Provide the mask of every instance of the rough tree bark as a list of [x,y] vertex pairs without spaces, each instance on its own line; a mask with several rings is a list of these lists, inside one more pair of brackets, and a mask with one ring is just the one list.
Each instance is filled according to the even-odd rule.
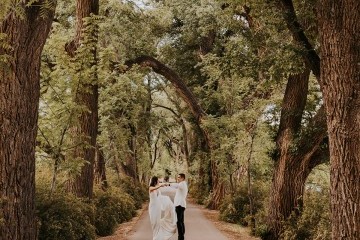
[[41,12],[40,7],[44,1],[37,2],[35,6],[26,7],[27,1],[20,1],[17,6],[24,10],[24,14],[20,16],[14,12],[9,12],[5,19],[0,23],[0,32],[6,34],[6,41],[13,47],[7,49],[0,47],[0,55],[7,55],[8,62],[0,67],[0,193],[0,200],[1,204],[0,215],[4,221],[0,226],[0,239],[7,240],[11,239],[28,240],[36,239],[37,226],[35,214],[34,196],[35,192],[35,153],[40,87],[39,81],[40,77],[40,61],[41,53],[49,32],[54,14],[56,2],[52,8]]
[[100,146],[98,144],[96,147],[96,163],[94,171],[95,171],[95,183],[100,184],[103,191],[104,189],[104,191],[108,188],[108,184],[106,174],[106,170],[105,163],[104,154]]
[[[92,79],[79,79],[79,86],[74,100],[77,105],[86,107],[86,111],[82,111],[78,118],[78,125],[72,127],[71,132],[73,135],[77,146],[71,156],[73,160],[81,159],[85,160],[85,163],[81,170],[80,174],[75,176],[70,182],[69,185],[70,190],[77,196],[91,198],[93,191],[94,167],[96,144],[96,140],[98,129],[98,92],[97,77],[96,70]],[[99,4],[98,0],[77,0],[76,13],[77,20],[76,27],[76,35],[73,41],[65,45],[65,49],[71,57],[76,57],[76,51],[80,45],[82,43],[85,25],[84,18],[93,14],[97,15],[99,12]],[[96,48],[92,51],[93,65],[96,65],[97,57],[97,52]],[[96,33],[89,33],[93,35],[94,41],[97,40]]]
[[318,18],[322,58],[321,62],[314,49],[309,42],[297,19],[291,0],[280,0],[285,20],[295,40],[305,48],[303,56],[320,83],[326,108],[327,124],[329,139],[331,170],[331,199],[332,221],[332,239],[359,239],[360,213],[359,209],[360,199],[360,192],[358,186],[358,180],[360,176],[359,149],[359,131],[358,127],[359,121],[359,83],[360,77],[358,64],[360,56],[359,48],[360,32],[360,6],[357,0],[337,1],[321,0],[318,8]]
[[[280,124],[276,141],[277,145],[277,153],[274,157],[275,162],[269,206],[268,226],[270,231],[266,239],[278,239],[283,225],[283,220],[287,219],[294,210],[299,214],[300,207],[302,207],[303,191],[306,179],[309,174],[314,167],[322,162],[323,158],[317,157],[319,152],[326,155],[326,150],[321,152],[318,148],[326,136],[325,115],[322,107],[308,128],[301,131],[301,121],[306,102],[308,91],[309,69],[305,69],[303,73],[289,76],[285,93],[283,98]],[[288,10],[293,9],[292,2],[284,0],[285,1],[276,1],[283,12],[289,28],[292,32],[295,40],[302,40],[301,44],[308,50],[303,52],[303,58],[306,67],[311,69],[316,76],[319,76],[319,58],[303,32],[294,14]],[[248,20],[250,30],[256,27],[250,15],[250,8],[244,6],[244,16]],[[301,136],[302,131],[308,134]],[[310,144],[304,139],[311,140]],[[247,104],[247,99],[243,102]],[[256,90],[254,94],[256,97]]]
[[322,162],[324,158],[319,153],[326,155],[327,149],[322,150],[319,146],[323,143],[324,139],[327,135],[324,107],[321,107],[313,118],[300,137],[295,137],[300,133],[302,114],[305,106],[307,94],[309,71],[307,71],[302,74],[294,75],[289,77],[282,105],[280,124],[276,143],[277,145],[278,156],[276,159],[271,192],[270,197],[268,225],[270,228],[270,233],[266,239],[279,239],[282,228],[282,221],[287,219],[294,210],[299,215],[302,207],[303,192],[306,179],[313,168]]
[[[277,145],[278,155],[276,159],[270,198],[268,224],[270,232],[266,239],[279,239],[283,225],[282,221],[287,219],[293,211],[299,215],[302,207],[304,185],[307,177],[313,168],[323,162],[328,155],[328,148],[318,148],[325,141],[327,134],[325,108],[321,107],[306,129],[300,131],[302,115],[306,102],[309,72],[307,69],[303,74],[295,75],[289,77],[286,90],[283,101],[280,123],[277,139]],[[320,76],[320,59],[305,34],[298,20],[291,0],[278,0],[277,3],[283,14],[286,23],[295,41],[303,47],[302,56],[306,66],[319,80]],[[294,137],[301,132],[299,137]],[[294,151],[295,148],[299,150]]]
[[127,139],[128,151],[125,155],[125,161],[120,162],[123,171],[122,171],[125,175],[131,177],[135,182],[139,181],[138,169],[137,158],[137,133],[138,129],[131,123],[129,125],[130,133],[131,133],[128,140]]
[[331,164],[331,205],[332,239],[347,239],[351,240],[360,239],[360,190],[359,186],[360,172],[360,67],[360,4],[358,0],[349,0],[339,1],[321,0],[319,8],[319,26],[321,38],[321,76],[320,81],[322,88],[324,103],[326,107],[328,132],[329,132],[330,160]]

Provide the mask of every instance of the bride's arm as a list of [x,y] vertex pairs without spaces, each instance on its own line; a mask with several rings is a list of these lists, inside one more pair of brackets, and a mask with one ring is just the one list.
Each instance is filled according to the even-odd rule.
[[149,189],[150,193],[151,192],[158,189],[164,185],[161,184],[159,184],[155,186],[150,186]]

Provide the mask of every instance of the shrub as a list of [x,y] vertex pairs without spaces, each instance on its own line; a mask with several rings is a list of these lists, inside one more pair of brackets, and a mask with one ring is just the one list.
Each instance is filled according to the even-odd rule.
[[39,240],[75,240],[84,239],[88,240],[96,238],[95,229],[93,225],[94,219],[94,210],[93,205],[89,204],[74,196],[69,194],[59,193],[55,193],[51,198],[44,192],[37,192],[36,199],[37,216],[39,221]]
[[135,202],[130,195],[124,192],[114,189],[108,189],[108,191],[106,192],[99,191],[95,193],[94,204],[95,204],[96,212],[95,222],[96,232],[99,236],[104,236],[112,234],[117,224],[130,220],[135,214]]
[[121,178],[116,184],[116,186],[120,187],[122,189],[132,197],[135,202],[135,205],[136,209],[142,208],[141,207],[143,202],[147,200],[148,198],[147,188],[143,185],[139,184],[137,184],[129,177],[125,177],[127,178]]
[[246,195],[236,195],[232,196],[227,196],[224,200],[224,201],[220,207],[220,219],[227,222],[240,224],[243,225],[247,225],[247,223],[245,220],[247,213],[245,209],[249,202]]
[[281,236],[283,239],[290,240],[294,239],[299,240],[313,239],[312,240],[331,239],[330,212],[329,194],[328,193],[312,191],[313,192],[307,192],[304,197],[304,209],[300,217],[298,217],[293,214],[290,217],[286,222]]
[[[212,196],[212,194],[209,189],[208,186],[204,185],[199,181],[195,182],[189,186],[189,192],[191,193],[191,197],[195,199],[197,204],[209,205],[208,204]],[[209,193],[210,191],[210,195]]]
[[[251,217],[250,214],[250,204],[248,196],[247,187],[241,187],[238,191],[233,194],[226,197],[220,207],[220,218],[221,220],[233,223],[240,224],[244,226],[249,226]],[[260,185],[254,185],[252,190],[253,196],[253,213],[254,215],[262,208],[265,192]]]
[[[147,191],[144,186],[136,185],[129,178],[116,182],[117,187],[110,188],[105,192],[99,189],[94,191],[94,196],[91,202],[87,200],[83,200],[67,193],[54,193],[50,199],[47,187],[48,182],[38,181],[37,186],[36,200],[37,214],[39,225],[39,240],[79,240],[84,239],[88,240],[95,239],[96,235],[103,236],[112,234],[118,224],[129,220],[136,214],[135,209],[141,207],[143,202],[147,199]],[[0,225],[1,223],[1,210],[0,212]]]

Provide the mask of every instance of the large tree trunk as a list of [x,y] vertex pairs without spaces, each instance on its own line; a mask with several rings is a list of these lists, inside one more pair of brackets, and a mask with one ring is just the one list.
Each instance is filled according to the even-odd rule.
[[[314,167],[320,163],[322,158],[315,157],[319,147],[326,136],[326,129],[324,107],[321,108],[305,130],[306,134],[296,139],[296,136],[300,131],[302,115],[306,102],[308,83],[309,71],[305,71],[303,74],[293,75],[289,77],[286,90],[283,101],[280,123],[277,140],[277,147],[279,156],[276,160],[271,192],[270,199],[268,225],[270,228],[270,235],[265,239],[278,239],[282,229],[282,221],[287,219],[293,211],[298,213],[302,206],[303,191],[305,182],[308,175]],[[296,146],[299,150],[296,152],[292,151]]]
[[[98,129],[98,90],[96,69],[86,80],[83,76],[87,74],[80,74],[80,73],[89,69],[97,64],[97,55],[96,45],[97,37],[95,32],[90,32],[93,42],[88,42],[93,46],[82,46],[85,47],[92,48],[89,58],[93,60],[84,65],[84,69],[79,69],[79,84],[74,101],[79,106],[86,107],[79,115],[77,124],[72,127],[71,131],[75,139],[76,147],[72,154],[72,159],[75,160],[81,159],[85,161],[85,163],[82,167],[80,173],[71,180],[70,185],[71,190],[76,196],[91,198],[93,191],[94,167],[96,144],[96,140]],[[76,34],[75,39],[65,47],[69,55],[73,57],[78,61],[84,61],[81,59],[76,59],[76,51],[83,41],[84,36],[84,32],[86,25],[84,21],[84,17],[90,17],[91,13],[97,15],[99,11],[99,5],[98,0],[77,0],[77,4],[76,13],[77,17]]]
[[[327,135],[326,118],[324,106],[320,109],[309,126],[302,132],[307,133],[302,136],[296,148],[301,150],[295,155],[291,154],[291,147],[293,143],[293,137],[296,132],[287,130],[287,125],[291,126],[291,121],[297,121],[296,125],[300,126],[299,119],[286,120],[286,115],[292,117],[291,109],[296,109],[295,105],[281,113],[281,119],[277,144],[280,154],[276,163],[273,182],[268,223],[270,229],[270,233],[267,239],[278,239],[282,226],[281,221],[289,217],[292,211],[298,212],[302,204],[303,190],[305,181],[312,168],[326,159],[329,153],[327,149],[318,148],[325,139]],[[278,0],[276,2],[283,14],[286,23],[295,41],[305,49],[301,53],[306,65],[320,81],[320,58],[311,44],[298,20],[293,4],[292,0]],[[282,127],[281,124],[289,122]],[[283,100],[286,102],[286,95]],[[291,173],[296,177],[291,177]],[[296,89],[296,85],[292,88]],[[285,116],[286,111],[288,112]]]
[[43,1],[36,2],[36,6],[25,7],[28,1],[21,1],[16,5],[24,10],[24,14],[19,16],[13,12],[8,14],[6,18],[0,23],[0,31],[7,36],[6,41],[10,43],[12,48],[3,48],[0,43],[0,56],[7,57],[8,62],[0,66],[0,192],[0,200],[1,204],[0,215],[4,222],[0,223],[0,239],[5,240],[13,239],[24,240],[31,240],[36,239],[37,226],[35,214],[34,196],[35,192],[35,151],[40,88],[39,84],[40,74],[40,61],[41,53],[50,29],[55,9],[48,9],[44,12],[40,11],[40,6]]
[[254,233],[255,227],[255,217],[253,200],[252,181],[251,175],[252,167],[252,158],[254,150],[254,143],[256,135],[257,129],[257,121],[252,123],[247,130],[247,132],[250,136],[250,141],[249,152],[247,158],[247,182],[249,205],[250,224],[251,233]]
[[319,149],[310,158],[307,156],[303,156],[292,158],[281,158],[278,165],[275,170],[273,182],[273,186],[270,198],[271,198],[269,213],[269,225],[271,230],[270,234],[266,239],[279,239],[283,225],[282,221],[286,220],[293,212],[296,216],[300,216],[303,206],[303,197],[305,182],[309,174],[313,168],[321,163],[328,158],[328,149],[323,150]]
[[360,239],[360,190],[359,186],[360,172],[360,94],[360,5],[358,0],[349,0],[339,1],[321,0],[319,10],[319,20],[321,39],[322,60],[321,63],[321,82],[323,94],[327,115],[327,123],[329,135],[330,156],[331,166],[331,185],[332,239],[347,239],[351,240]]
[[131,133],[128,140],[128,151],[125,155],[125,161],[120,163],[122,167],[124,175],[131,177],[135,182],[139,181],[138,169],[137,164],[137,130],[135,126],[131,124],[129,124],[129,128]]
[[98,144],[96,147],[96,156],[95,175],[95,183],[100,184],[103,191],[104,189],[104,191],[108,188],[108,184],[106,174],[106,170],[104,154],[102,149],[101,149]]

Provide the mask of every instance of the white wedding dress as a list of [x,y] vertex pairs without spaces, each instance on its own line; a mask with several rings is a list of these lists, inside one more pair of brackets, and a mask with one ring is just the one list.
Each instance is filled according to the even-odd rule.
[[167,240],[171,238],[175,234],[176,230],[176,222],[177,220],[176,215],[175,208],[173,203],[168,196],[163,196],[159,190],[155,190],[150,192],[149,215],[153,233],[153,240]]

